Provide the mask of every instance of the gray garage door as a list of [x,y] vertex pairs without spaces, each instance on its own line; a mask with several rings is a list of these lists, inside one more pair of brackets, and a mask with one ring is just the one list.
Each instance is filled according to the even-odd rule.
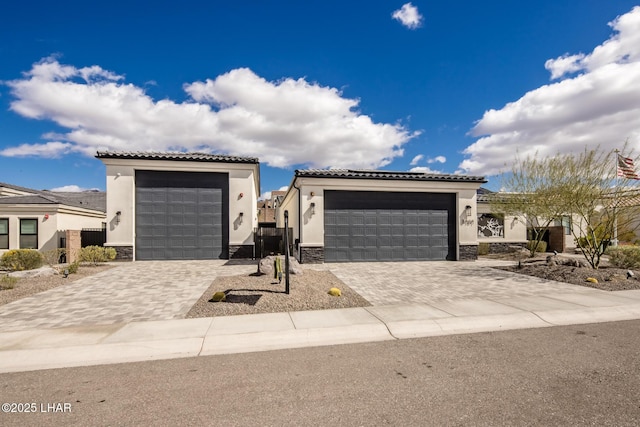
[[453,220],[455,201],[455,196],[450,194],[366,192],[325,191],[325,262],[354,261],[399,261],[455,259],[455,229]]
[[228,175],[211,173],[136,171],[136,259],[143,260],[215,259],[227,258],[228,250],[228,215],[225,201],[228,187]]

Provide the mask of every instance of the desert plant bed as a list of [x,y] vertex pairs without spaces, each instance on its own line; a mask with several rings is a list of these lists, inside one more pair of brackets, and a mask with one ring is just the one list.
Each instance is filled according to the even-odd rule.
[[[522,261],[519,267],[516,261],[513,266],[493,267],[503,270],[512,272],[541,278],[551,280],[608,291],[632,290],[640,289],[640,271],[636,270],[632,270],[633,276],[629,278],[627,274],[628,269],[618,268],[612,266],[607,263],[603,263],[599,269],[593,269],[589,267],[579,267],[567,265],[548,265],[545,258],[540,257],[535,259],[527,259]],[[598,283],[591,281],[586,279],[596,279]]]
[[[285,279],[280,283],[271,275],[263,275],[251,274],[221,277],[216,278],[188,313],[187,318],[223,316],[262,313],[315,310],[371,306],[369,302],[351,289],[330,272],[305,269],[302,275],[290,275],[290,294],[285,294]],[[226,300],[218,302],[210,301],[215,292],[223,292]],[[332,288],[339,288],[342,296],[331,296],[328,291]]]
[[[66,278],[61,274],[57,274],[48,276],[44,276],[21,278],[11,282],[11,286],[0,286],[0,306],[51,289],[71,283],[79,279],[90,276],[114,267],[114,264],[102,264],[100,265],[81,265],[78,269],[77,273],[71,274]],[[4,276],[6,272],[0,272],[0,276]]]

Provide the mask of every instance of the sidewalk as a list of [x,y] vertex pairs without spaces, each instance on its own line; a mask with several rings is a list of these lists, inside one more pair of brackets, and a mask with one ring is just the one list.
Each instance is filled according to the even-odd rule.
[[640,319],[640,290],[614,292],[594,291],[589,293],[567,292],[500,298],[466,299],[409,305],[381,305],[363,308],[264,314],[224,317],[136,322],[7,332],[0,333],[0,373],[82,366],[272,350],[458,334]]

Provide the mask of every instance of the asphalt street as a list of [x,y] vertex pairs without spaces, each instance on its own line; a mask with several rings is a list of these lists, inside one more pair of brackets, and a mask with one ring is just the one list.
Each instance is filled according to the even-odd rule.
[[[2,374],[0,378],[1,426],[136,425],[172,426],[177,425],[263,426],[272,425],[448,425],[564,425],[635,426],[640,425],[640,320],[484,333],[298,349]],[[7,414],[6,409],[23,412]]]

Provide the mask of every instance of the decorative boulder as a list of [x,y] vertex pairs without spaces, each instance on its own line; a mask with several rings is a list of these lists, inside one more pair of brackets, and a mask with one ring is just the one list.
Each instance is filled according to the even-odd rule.
[[549,266],[564,265],[575,267],[584,268],[588,267],[587,263],[583,260],[555,255],[550,255],[546,257],[546,261]]
[[53,268],[49,267],[45,266],[46,267],[41,267],[37,269],[30,270],[18,271],[7,273],[11,277],[22,278],[43,277],[52,276],[60,273]]
[[[268,256],[261,259],[258,266],[258,270],[260,274],[273,275],[274,269],[274,264],[276,257],[280,257],[283,275],[284,274],[285,264],[285,259],[284,255],[280,255],[276,256]],[[289,270],[291,274],[302,275],[302,269],[299,264],[297,260],[293,257],[289,256]]]

